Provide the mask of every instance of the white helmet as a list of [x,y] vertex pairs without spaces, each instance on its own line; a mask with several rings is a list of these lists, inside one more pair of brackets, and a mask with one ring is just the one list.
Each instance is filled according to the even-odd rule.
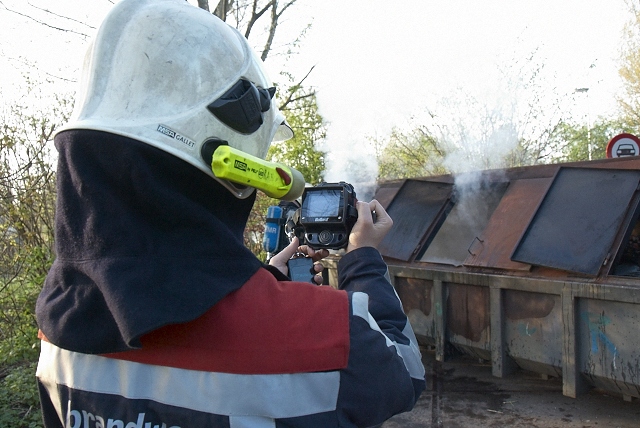
[[182,0],[123,0],[114,7],[103,22],[85,57],[81,86],[71,121],[61,129],[86,129],[99,130],[134,138],[168,152],[190,163],[219,181],[239,198],[246,198],[254,189],[238,187],[227,181],[216,178],[200,153],[204,146],[223,143],[264,160],[271,142],[289,139],[293,134],[272,98],[275,92],[260,60],[240,33],[213,15]]

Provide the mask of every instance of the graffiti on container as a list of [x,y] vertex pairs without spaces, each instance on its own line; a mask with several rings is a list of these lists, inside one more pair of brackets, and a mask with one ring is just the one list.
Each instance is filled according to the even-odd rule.
[[525,336],[531,336],[536,333],[537,329],[536,327],[530,327],[528,321],[525,325],[525,323],[519,323],[518,326],[518,330],[520,335]]
[[604,349],[609,351],[613,357],[613,369],[616,370],[616,358],[618,355],[617,347],[611,342],[605,331],[606,326],[611,323],[611,319],[603,314],[586,312],[582,313],[583,320],[587,323],[591,339],[591,351],[593,355],[599,351],[599,344],[602,344]]

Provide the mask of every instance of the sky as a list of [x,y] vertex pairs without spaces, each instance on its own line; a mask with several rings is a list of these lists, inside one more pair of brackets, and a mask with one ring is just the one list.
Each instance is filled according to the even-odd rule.
[[[268,59],[267,64],[273,78],[283,66],[300,77],[315,66],[307,81],[317,89],[320,112],[328,124],[329,171],[325,177],[332,182],[344,179],[347,159],[355,157],[376,169],[370,137],[383,138],[394,128],[411,126],[411,119],[430,109],[437,109],[441,101],[462,93],[481,99],[490,99],[505,88],[499,70],[517,70],[535,50],[535,63],[544,64],[548,91],[563,95],[567,113],[575,117],[590,120],[613,111],[620,84],[618,59],[624,24],[631,18],[625,0],[482,0],[386,0],[299,0],[295,7],[286,13],[278,29],[281,43],[293,37],[308,23],[312,24],[297,55],[282,63],[278,57]],[[16,69],[24,69],[23,59],[36,63],[39,70],[53,76],[57,88],[66,88],[76,76],[84,51],[85,38],[75,33],[56,31],[7,10],[11,9],[80,33],[91,34],[94,30],[84,25],[32,9],[29,4],[96,26],[111,7],[110,0],[30,0],[0,0],[0,71],[3,102],[7,102],[14,84],[20,80]],[[577,88],[589,88],[588,92],[574,93]]]
[[[501,85],[498,69],[517,68],[516,61],[522,62],[536,50],[536,61],[544,63],[549,86],[560,94],[567,94],[567,109],[572,109],[575,116],[590,120],[615,108],[615,95],[619,87],[618,60],[623,26],[630,16],[623,0],[540,0],[536,1],[472,0],[437,1],[433,0],[397,1],[357,0],[347,1],[327,0],[315,13],[313,28],[309,35],[308,48],[316,55],[306,61],[317,65],[311,80],[318,88],[320,109],[331,123],[328,139],[338,142],[333,158],[346,159],[354,149],[352,143],[362,141],[363,135],[385,136],[393,126],[403,127],[409,119],[427,108],[437,110],[441,100],[460,92],[480,98],[491,98]],[[574,95],[575,89],[589,87],[588,94]]]
[[[622,27],[629,15],[623,0],[569,0],[507,1],[503,0],[461,1],[406,0],[394,2],[397,6],[391,10],[386,1],[370,0],[348,1],[326,0],[320,9],[315,10],[316,19],[308,41],[309,50],[314,52],[314,60],[319,64],[316,76],[321,84],[336,95],[350,90],[362,93],[373,81],[388,99],[392,99],[395,107],[402,108],[401,97],[396,94],[411,81],[416,95],[409,100],[413,104],[427,103],[417,99],[457,85],[476,87],[491,85],[497,61],[511,61],[525,56],[535,48],[548,65],[559,73],[563,84],[571,88],[587,84],[589,66],[596,62],[595,73],[598,78],[616,73],[617,67],[611,68],[619,47]],[[340,3],[348,6],[339,8]],[[358,79],[360,84],[352,85]]]

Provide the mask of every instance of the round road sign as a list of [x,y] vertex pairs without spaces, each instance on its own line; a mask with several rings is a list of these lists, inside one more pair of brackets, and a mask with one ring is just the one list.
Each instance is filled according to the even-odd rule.
[[640,155],[640,139],[634,135],[626,133],[622,133],[612,138],[608,144],[606,150],[606,154],[607,158],[616,158],[621,157],[636,156]]

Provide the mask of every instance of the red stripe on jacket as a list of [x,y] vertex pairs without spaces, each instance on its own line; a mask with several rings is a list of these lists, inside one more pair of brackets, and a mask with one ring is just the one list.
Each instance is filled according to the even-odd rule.
[[347,366],[349,351],[349,305],[347,293],[329,287],[293,282],[279,282],[266,269],[260,269],[238,290],[231,293],[196,320],[183,324],[166,326],[141,337],[142,349],[110,354],[105,356],[137,362],[188,369],[239,374],[270,374],[312,372],[343,369]]

